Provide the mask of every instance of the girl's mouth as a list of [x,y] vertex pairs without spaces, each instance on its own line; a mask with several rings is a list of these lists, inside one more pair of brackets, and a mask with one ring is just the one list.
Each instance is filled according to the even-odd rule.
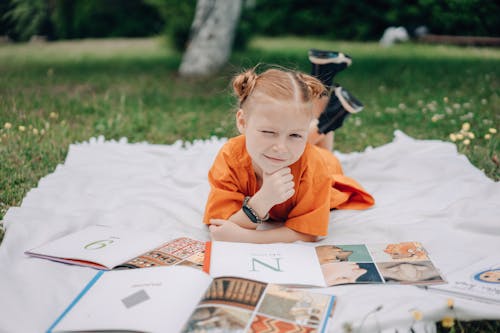
[[265,158],[274,162],[281,163],[281,162],[285,162],[287,160],[285,159],[277,158],[266,155],[264,155]]

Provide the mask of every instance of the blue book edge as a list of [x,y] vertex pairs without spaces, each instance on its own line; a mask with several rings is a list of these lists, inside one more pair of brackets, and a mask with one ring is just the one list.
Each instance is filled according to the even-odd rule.
[[328,323],[330,319],[330,315],[333,307],[335,303],[336,298],[337,297],[332,295],[330,299],[330,301],[328,307],[323,325],[323,326],[320,331],[321,332],[325,332]]
[[102,275],[105,272],[101,270],[92,278],[84,288],[70,304],[61,314],[48,329],[47,333],[53,332],[52,331],[55,327],[71,310],[88,291],[97,281]]

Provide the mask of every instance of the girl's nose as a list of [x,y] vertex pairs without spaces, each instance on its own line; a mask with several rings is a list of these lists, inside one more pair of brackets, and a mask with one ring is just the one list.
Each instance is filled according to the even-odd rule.
[[284,140],[279,140],[272,146],[273,151],[277,152],[281,152],[286,151],[286,147],[285,142],[282,141]]

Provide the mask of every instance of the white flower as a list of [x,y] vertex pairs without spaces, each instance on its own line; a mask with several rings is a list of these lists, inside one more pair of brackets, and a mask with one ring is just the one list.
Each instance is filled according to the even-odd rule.
[[436,114],[432,116],[431,120],[432,122],[436,122],[444,118],[444,115],[440,114]]

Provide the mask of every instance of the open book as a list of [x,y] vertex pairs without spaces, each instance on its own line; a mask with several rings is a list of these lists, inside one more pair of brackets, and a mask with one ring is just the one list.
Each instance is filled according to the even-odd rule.
[[193,266],[201,269],[203,264],[204,256],[205,242],[183,237],[166,242],[163,236],[155,233],[118,227],[113,227],[102,225],[93,225],[25,252],[31,256],[71,264],[86,266],[106,270],[124,268],[139,268],[156,266],[183,265]]
[[446,277],[449,284],[433,286],[428,286],[429,290],[450,293],[457,296],[490,303],[500,304],[500,258],[496,255],[483,259],[471,265],[464,267],[453,272]]
[[220,276],[233,276],[280,284],[304,286],[317,286],[322,287],[353,283],[393,283],[421,285],[426,284],[436,284],[445,282],[429,257],[427,252],[419,242],[405,242],[389,244],[320,245],[313,247],[308,245],[279,243],[273,244],[255,244],[222,242],[216,241],[207,243],[205,270],[215,277]]
[[273,327],[276,331],[313,332],[324,332],[334,309],[335,297],[241,278],[223,277],[213,279],[204,272],[188,267],[172,266],[133,270],[100,271],[96,275],[55,321],[47,332],[95,331],[183,332],[262,332]]

